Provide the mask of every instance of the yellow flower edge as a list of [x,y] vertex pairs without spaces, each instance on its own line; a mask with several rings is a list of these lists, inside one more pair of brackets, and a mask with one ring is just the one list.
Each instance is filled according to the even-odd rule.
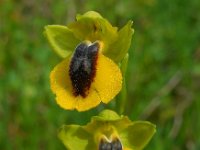
[[96,75],[92,84],[89,90],[89,94],[84,98],[80,96],[74,96],[73,92],[73,88],[70,80],[69,73],[70,58],[69,57],[64,60],[56,66],[55,67],[52,71],[50,75],[50,79],[51,89],[56,96],[56,101],[60,107],[65,108],[63,109],[71,110],[75,109],[79,111],[85,111],[92,108],[97,106],[102,100],[103,103],[107,103],[109,102],[118,94],[121,89],[122,85],[122,75],[120,70],[118,66],[110,59],[103,55],[104,54],[99,53],[96,68]]

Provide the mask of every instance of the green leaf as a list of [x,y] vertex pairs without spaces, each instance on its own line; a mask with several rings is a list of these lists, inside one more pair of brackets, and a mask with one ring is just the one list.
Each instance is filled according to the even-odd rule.
[[130,48],[132,37],[134,30],[131,28],[133,23],[134,22],[130,21],[121,29],[120,30],[118,34],[118,38],[111,46],[110,50],[108,51],[106,51],[105,55],[107,56],[113,60],[118,63],[119,62],[123,59],[128,52],[129,47]]
[[47,25],[49,26],[45,26],[45,32],[44,32],[49,42],[53,49],[57,54],[63,58],[64,58],[70,55],[74,50],[78,43],[80,43],[80,41],[76,38],[75,37],[72,31],[69,30],[66,26],[54,25]]
[[93,136],[85,131],[81,126],[77,125],[64,125],[60,130],[58,135],[60,139],[61,139],[65,146],[68,150],[77,150],[96,149],[96,147],[94,141]]
[[140,150],[144,148],[148,143],[156,131],[156,129],[155,125],[149,122],[145,121],[136,121],[122,132],[121,131],[120,136],[121,140],[125,147],[128,147],[133,149],[134,150]]

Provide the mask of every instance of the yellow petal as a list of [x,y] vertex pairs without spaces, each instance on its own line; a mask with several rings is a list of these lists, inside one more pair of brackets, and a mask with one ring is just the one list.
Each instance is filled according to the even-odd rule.
[[76,98],[73,94],[73,90],[69,75],[69,68],[70,58],[66,59],[57,65],[53,70],[50,75],[51,88],[52,90],[56,95],[56,100],[59,106],[60,105],[62,108],[67,109],[76,109],[79,111],[84,111],[94,107],[98,105],[101,101],[99,96],[95,90],[91,88],[89,91],[89,93],[86,98],[80,97],[82,96],[76,96]]
[[95,77],[93,85],[95,89],[98,93],[100,97],[102,102],[107,103],[113,99],[119,92],[121,90],[122,84],[122,75],[120,70],[118,66],[110,59],[101,54],[100,53],[98,57],[97,64],[96,77]]

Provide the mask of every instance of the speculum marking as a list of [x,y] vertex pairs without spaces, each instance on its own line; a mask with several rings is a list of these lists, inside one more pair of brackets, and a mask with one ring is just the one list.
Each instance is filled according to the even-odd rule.
[[98,42],[94,42],[94,43],[90,45],[86,43],[80,43],[76,48],[70,63],[69,72],[70,77],[73,89],[73,92],[74,96],[81,96],[84,98],[88,95],[91,84],[94,80],[94,78],[96,74],[96,68],[98,56],[98,51],[100,46]]

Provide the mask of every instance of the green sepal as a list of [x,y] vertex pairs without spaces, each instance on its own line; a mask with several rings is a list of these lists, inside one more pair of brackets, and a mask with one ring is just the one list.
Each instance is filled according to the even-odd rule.
[[128,50],[131,44],[132,36],[134,32],[133,28],[132,30],[132,26],[133,22],[132,21],[128,21],[128,23],[118,32],[118,36],[117,40],[113,43],[112,44],[110,47],[109,51],[106,51],[105,54],[107,56],[113,60],[117,63],[121,62],[122,60],[128,52]]
[[76,17],[77,20],[79,20],[83,18],[95,18],[93,19],[98,18],[103,18],[100,14],[94,11],[89,11],[87,12],[82,15],[78,14]]
[[120,133],[121,140],[124,145],[125,146],[131,148],[133,150],[140,150],[144,148],[148,143],[149,142],[156,131],[156,126],[153,124],[149,122],[145,121],[135,121],[128,127],[123,131],[121,132]]
[[116,112],[115,112],[111,110],[104,110],[97,116],[93,116],[90,123],[89,123],[83,128],[86,130],[90,133],[94,133],[96,130],[97,129],[106,123],[107,123],[108,126],[112,124],[112,126],[115,126],[118,130],[122,130],[132,124],[132,121],[126,116],[121,115],[120,117]]
[[103,110],[102,112],[100,112],[98,116],[94,116],[93,119],[95,118],[96,120],[107,121],[113,121],[121,119],[121,117],[115,112],[111,110],[107,109]]
[[96,149],[96,146],[94,142],[93,136],[83,129],[81,126],[77,125],[63,125],[63,126],[59,131],[58,136],[61,140],[65,146],[68,150],[91,150]]
[[107,20],[101,17],[101,15],[96,12],[90,11],[92,12],[88,12],[82,15],[79,15],[75,18],[77,18],[77,21],[72,23],[68,25],[69,29],[73,31],[73,32],[76,37],[77,38],[82,41],[84,40],[88,40],[92,42],[99,41],[101,41],[103,44],[103,49],[101,50],[102,52],[103,53],[108,50],[110,49],[110,45],[117,40],[118,36],[117,29],[117,27],[113,27]]
[[74,50],[77,45],[80,41],[75,37],[73,33],[68,27],[59,25],[48,25],[44,27],[46,28],[45,29],[44,34],[45,34],[49,42],[53,49],[60,57],[64,58],[70,55]]

